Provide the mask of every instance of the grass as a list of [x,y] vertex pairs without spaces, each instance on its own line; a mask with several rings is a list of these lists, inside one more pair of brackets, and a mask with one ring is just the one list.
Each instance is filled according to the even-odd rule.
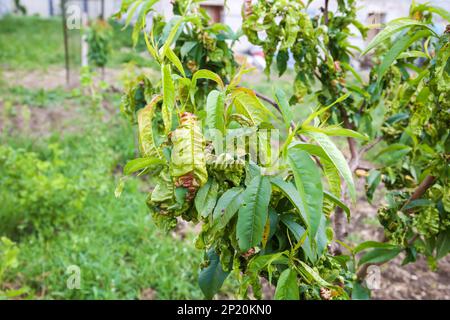
[[[25,17],[8,15],[0,19],[0,65],[2,69],[17,70],[17,69],[26,70],[47,69],[53,66],[61,67],[65,64],[64,46],[61,18],[43,19],[35,16]],[[110,21],[114,32],[111,56],[107,66],[110,67],[116,67],[128,62],[133,61],[137,66],[144,67],[154,67],[155,63],[148,55],[144,57],[140,53],[146,50],[142,37],[134,50],[131,41],[131,26],[122,31],[122,25],[114,21]],[[68,30],[69,40],[69,58],[71,68],[78,68],[80,64],[81,40],[81,34],[80,30]]]
[[[53,65],[63,66],[64,62],[64,50],[62,26],[61,20],[57,18],[49,19],[43,19],[34,16],[30,17],[24,17],[6,16],[0,19],[0,51],[0,65],[6,69],[45,69]],[[79,64],[79,58],[80,34],[79,30],[69,30],[69,38],[70,60],[73,65]]]
[[[20,250],[18,267],[8,271],[4,283],[28,288],[28,297],[47,299],[136,299],[141,297],[143,290],[151,290],[157,299],[201,299],[202,295],[197,283],[199,265],[202,259],[202,252],[195,249],[193,243],[193,234],[188,233],[187,238],[182,240],[159,231],[151,220],[145,201],[150,186],[143,180],[130,178],[119,200],[114,195],[114,190],[120,176],[121,167],[135,154],[133,127],[120,115],[110,115],[109,121],[103,122],[104,114],[97,114],[86,108],[86,98],[69,92],[56,92],[57,105],[52,98],[43,99],[41,103],[30,103],[29,108],[62,108],[69,103],[77,109],[72,111],[76,116],[71,120],[76,131],[62,132],[50,132],[46,139],[23,134],[17,127],[1,139],[2,144],[36,153],[41,160],[53,165],[58,162],[61,166],[61,173],[73,183],[85,189],[87,193],[86,202],[69,227],[59,228],[49,235],[44,232],[30,232],[16,239]],[[15,105],[37,98],[34,91],[18,87],[0,89],[4,92],[15,93]],[[77,265],[81,271],[81,289],[67,289],[68,276],[67,267]],[[111,95],[107,100],[117,107],[120,95]],[[52,96],[51,92],[44,91],[43,96]],[[0,215],[10,211],[3,208]],[[6,114],[8,118],[17,114]],[[0,182],[0,193],[4,191]]]
[[[202,298],[196,282],[198,266],[201,256],[188,241],[177,240],[158,231],[149,218],[145,203],[145,198],[138,190],[139,182],[133,181],[128,184],[121,198],[117,201],[111,192],[103,197],[89,200],[84,213],[89,219],[70,232],[64,232],[57,235],[49,241],[43,242],[33,237],[21,244],[20,267],[21,273],[26,280],[25,284],[32,287],[38,296],[43,294],[46,299],[60,298],[69,299],[139,299],[142,290],[150,288],[156,291],[156,298],[163,299]],[[81,271],[81,288],[77,290],[67,289],[66,282],[68,278],[66,271],[70,265],[77,265]]]

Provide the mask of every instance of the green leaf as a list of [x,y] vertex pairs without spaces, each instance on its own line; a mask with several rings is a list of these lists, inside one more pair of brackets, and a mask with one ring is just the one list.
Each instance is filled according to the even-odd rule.
[[446,10],[443,8],[435,6],[429,6],[428,9],[429,12],[431,12],[435,13],[439,15],[447,21],[447,22],[450,21],[450,12]]
[[450,251],[450,231],[449,233],[447,229],[446,231],[441,232],[438,236],[436,242],[436,259],[440,259],[446,256]]
[[394,143],[383,149],[374,157],[374,161],[375,160],[379,159],[382,155],[386,154],[388,155],[388,159],[383,159],[383,161],[387,164],[395,163],[396,161],[409,153],[412,149],[412,148],[406,145],[398,143]]
[[364,286],[359,282],[358,281],[354,281],[353,284],[352,296],[352,300],[369,300],[370,298],[370,290]]
[[313,238],[315,237],[319,227],[320,220],[322,219],[323,191],[320,172],[317,166],[308,153],[298,148],[290,148],[288,151],[288,161],[294,176],[295,183],[303,205],[304,214],[307,218],[309,227],[308,233]]
[[265,224],[267,220],[269,203],[271,194],[271,187],[269,179],[267,176],[258,175],[252,180],[247,188],[242,194],[243,200],[242,206],[239,210],[236,230],[236,234],[239,246],[242,251],[246,251],[253,247],[259,245],[262,239]]
[[297,282],[297,274],[294,269],[288,268],[282,272],[278,280],[274,298],[277,300],[299,300],[299,288]]
[[[148,14],[152,9],[153,5],[158,1],[156,0],[146,0],[142,6],[140,10],[139,14],[135,22],[135,24],[133,28],[132,37],[133,46],[135,47],[138,41],[140,32],[143,30],[145,31],[144,29],[146,25],[146,18]],[[134,12],[127,16],[127,22],[126,27],[130,23],[129,19],[133,17],[134,13]],[[143,3],[141,2],[143,1],[139,0],[135,3]],[[137,7],[133,7],[132,9],[136,10]]]
[[192,78],[192,88],[195,89],[197,84],[197,80],[200,79],[207,79],[216,82],[219,86],[222,91],[224,89],[224,85],[222,80],[219,75],[209,70],[203,69],[202,69],[195,72]]
[[396,257],[402,250],[401,248],[395,247],[393,248],[376,248],[370,251],[363,255],[359,261],[359,265],[362,265],[366,263],[383,263],[392,259]]
[[223,135],[225,132],[224,114],[225,106],[225,94],[220,91],[214,90],[209,93],[207,98],[206,107],[206,112],[207,114],[206,119],[206,123],[208,127],[218,129]]
[[170,65],[162,65],[162,74],[163,96],[162,115],[166,134],[172,130],[172,116],[175,104],[175,89],[173,81],[171,74],[171,70]]
[[350,95],[350,93],[347,93],[337,99],[332,103],[329,105],[314,112],[308,116],[306,120],[302,123],[301,127],[306,126],[317,117],[335,105],[347,99]]
[[352,130],[339,127],[335,126],[323,127],[303,126],[301,130],[301,132],[317,132],[325,134],[329,136],[335,136],[352,137],[357,139],[368,140],[368,137],[358,132]]
[[219,256],[215,253],[214,249],[210,249],[207,254],[208,258],[209,264],[206,268],[202,269],[199,274],[199,285],[203,293],[207,299],[212,299],[214,296],[221,288],[223,283],[227,277],[229,273],[224,271],[220,262]]
[[130,161],[128,161],[123,170],[124,175],[130,175],[137,171],[150,167],[160,165],[165,163],[164,161],[158,158],[154,157],[149,157],[145,158],[137,158]]
[[417,32],[412,35],[406,35],[402,37],[397,41],[394,44],[384,56],[381,64],[378,69],[378,84],[386,72],[391,65],[403,51],[404,51],[415,42],[420,39],[426,37],[430,34],[430,30],[423,30],[418,32]]
[[380,171],[371,169],[369,175],[367,178],[367,189],[366,194],[369,201],[371,203],[373,199],[373,196],[377,188],[380,183],[382,178],[381,173]]
[[404,52],[403,52],[399,55],[398,55],[397,59],[417,58],[428,58],[428,57],[424,52],[415,50],[410,51]]
[[341,61],[340,63],[343,68],[348,70],[352,73],[355,78],[360,84],[364,85],[364,82],[359,73],[349,64]]
[[300,264],[299,268],[300,270],[300,274],[309,282],[315,282],[321,286],[324,287],[335,287],[329,283],[325,280],[313,269],[308,265],[302,261],[298,261]]
[[279,76],[282,76],[286,70],[287,68],[287,64],[289,57],[288,51],[286,50],[280,50],[277,55],[276,61],[279,74]]
[[173,19],[178,19],[172,28],[162,48],[161,49],[161,57],[163,60],[169,50],[171,45],[178,33],[181,25],[184,21],[185,20],[180,17],[176,17]]
[[303,241],[301,246],[306,256],[311,262],[315,263],[317,259],[317,255],[314,249],[312,248],[310,239],[307,235],[306,230],[298,223],[294,219],[292,215],[282,215],[281,218],[282,223],[286,225],[286,226],[293,235],[297,242]]
[[225,192],[219,199],[214,209],[213,216],[213,230],[217,231],[226,227],[226,226],[240,208],[243,201],[242,197],[242,193],[244,189],[240,187],[233,187]]
[[293,116],[292,111],[285,93],[282,89],[278,88],[277,87],[275,94],[276,101],[277,103],[280,108],[282,115],[284,119],[285,125],[288,129],[290,127],[291,123],[293,120]]
[[333,194],[326,191],[324,191],[324,196],[325,198],[330,200],[331,201],[336,205],[343,209],[347,216],[348,221],[350,218],[350,210],[348,206]]
[[333,163],[340,173],[347,185],[348,190],[352,200],[356,202],[356,192],[354,183],[352,173],[344,157],[340,151],[332,141],[329,137],[324,134],[320,133],[313,132],[309,132],[308,135],[314,139],[322,148],[329,157]]
[[235,90],[233,94],[234,98],[233,101],[237,111],[239,113],[251,120],[252,125],[257,126],[264,122],[268,122],[272,118],[276,118],[259,100],[254,93],[249,90],[243,90],[243,87]]
[[127,28],[130,24],[132,19],[133,18],[136,11],[141,4],[142,4],[143,0],[137,0],[131,7],[127,12],[127,16],[123,30]]
[[367,241],[362,243],[361,243],[358,245],[353,249],[353,253],[356,254],[360,252],[369,248],[380,248],[391,249],[398,248],[398,247],[392,244],[388,243],[373,241]]
[[[320,163],[321,161],[323,171],[328,183],[329,188],[331,193],[337,198],[341,197],[341,181],[340,177],[339,172],[333,162],[325,152],[321,146],[311,144],[296,142],[290,145],[292,146],[306,151],[310,154],[320,158]],[[324,201],[324,208],[323,210],[325,214],[329,214],[334,208],[334,203],[331,199],[325,198]]]
[[287,257],[285,256],[288,252],[289,251],[286,251],[282,252],[278,252],[273,254],[263,255],[257,255],[252,258],[249,262],[248,265],[248,269],[249,273],[257,273],[268,266],[272,264],[274,264],[287,265],[289,261]]
[[199,189],[195,198],[195,205],[196,209],[200,216],[205,217],[209,216],[212,212],[216,204],[219,189],[219,185],[215,179],[210,178],[205,185],[204,185]]
[[139,110],[137,115],[138,129],[139,146],[140,152],[143,157],[153,157],[161,159],[162,155],[160,150],[157,146],[154,138],[153,127],[153,118],[155,113],[156,105],[162,98],[159,94],[158,96],[154,96],[150,103],[144,108]]
[[390,21],[382,31],[375,36],[361,55],[367,54],[368,52],[388,39],[394,34],[406,28],[414,26],[419,26],[424,28],[428,28],[430,30],[434,33],[434,32],[430,27],[423,23],[419,21],[408,18],[401,18]]
[[307,227],[309,228],[309,220],[310,220],[306,214],[306,210],[304,209],[304,205],[303,201],[300,196],[298,191],[293,183],[284,181],[280,178],[272,178],[271,183],[275,186],[280,189],[280,190],[289,200],[295,207],[300,214],[300,216]]
[[169,47],[166,52],[166,57],[171,61],[181,74],[184,77],[186,77],[186,75],[183,67],[181,62],[178,57],[173,51],[170,47]]

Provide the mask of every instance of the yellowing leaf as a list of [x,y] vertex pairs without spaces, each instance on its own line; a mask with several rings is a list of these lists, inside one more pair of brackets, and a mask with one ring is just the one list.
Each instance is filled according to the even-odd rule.
[[153,123],[152,123],[155,111],[156,105],[161,99],[161,95],[156,95],[146,107],[138,111],[137,119],[138,123],[139,139],[139,146],[140,152],[143,157],[153,157],[161,159],[162,157],[161,152],[156,145],[154,138],[153,127]]

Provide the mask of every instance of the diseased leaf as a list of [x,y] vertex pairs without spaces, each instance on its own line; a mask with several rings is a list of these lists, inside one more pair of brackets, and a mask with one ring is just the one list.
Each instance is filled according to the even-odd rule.
[[243,203],[238,213],[238,219],[236,229],[236,234],[239,246],[242,251],[246,251],[253,247],[258,246],[261,242],[268,213],[268,209],[271,193],[271,187],[269,179],[267,176],[258,175],[252,180],[247,188],[242,195],[243,199]]
[[139,136],[139,146],[140,152],[143,157],[153,157],[161,159],[162,157],[161,151],[160,151],[155,142],[153,130],[153,123],[152,123],[155,112],[156,104],[160,101],[162,97],[157,94],[145,108],[139,110],[137,116]]
[[192,174],[196,180],[199,188],[206,183],[208,176],[206,168],[206,162],[204,149],[205,145],[204,139],[196,116],[192,114],[185,113],[181,121],[181,125],[171,133],[171,140],[173,144],[173,148],[171,154],[171,175],[176,178],[184,176],[188,174]]
[[299,300],[299,288],[297,282],[297,274],[294,269],[288,268],[282,272],[279,278],[276,289],[274,298],[277,300]]
[[175,89],[173,81],[171,74],[171,69],[169,65],[162,65],[162,76],[163,92],[163,96],[162,115],[166,133],[170,132],[172,128],[172,117],[174,109],[175,103]]
[[262,240],[262,248],[265,248],[268,240],[269,239],[269,235],[271,230],[270,226],[271,222],[269,218],[269,216],[264,227],[264,230]]

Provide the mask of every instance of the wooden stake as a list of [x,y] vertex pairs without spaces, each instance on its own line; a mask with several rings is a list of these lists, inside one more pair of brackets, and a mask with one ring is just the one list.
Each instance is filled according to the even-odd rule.
[[65,60],[66,80],[66,84],[69,85],[70,83],[70,76],[69,55],[69,51],[68,34],[67,29],[66,8],[66,0],[61,0],[61,8],[62,18],[63,30],[64,40]]

